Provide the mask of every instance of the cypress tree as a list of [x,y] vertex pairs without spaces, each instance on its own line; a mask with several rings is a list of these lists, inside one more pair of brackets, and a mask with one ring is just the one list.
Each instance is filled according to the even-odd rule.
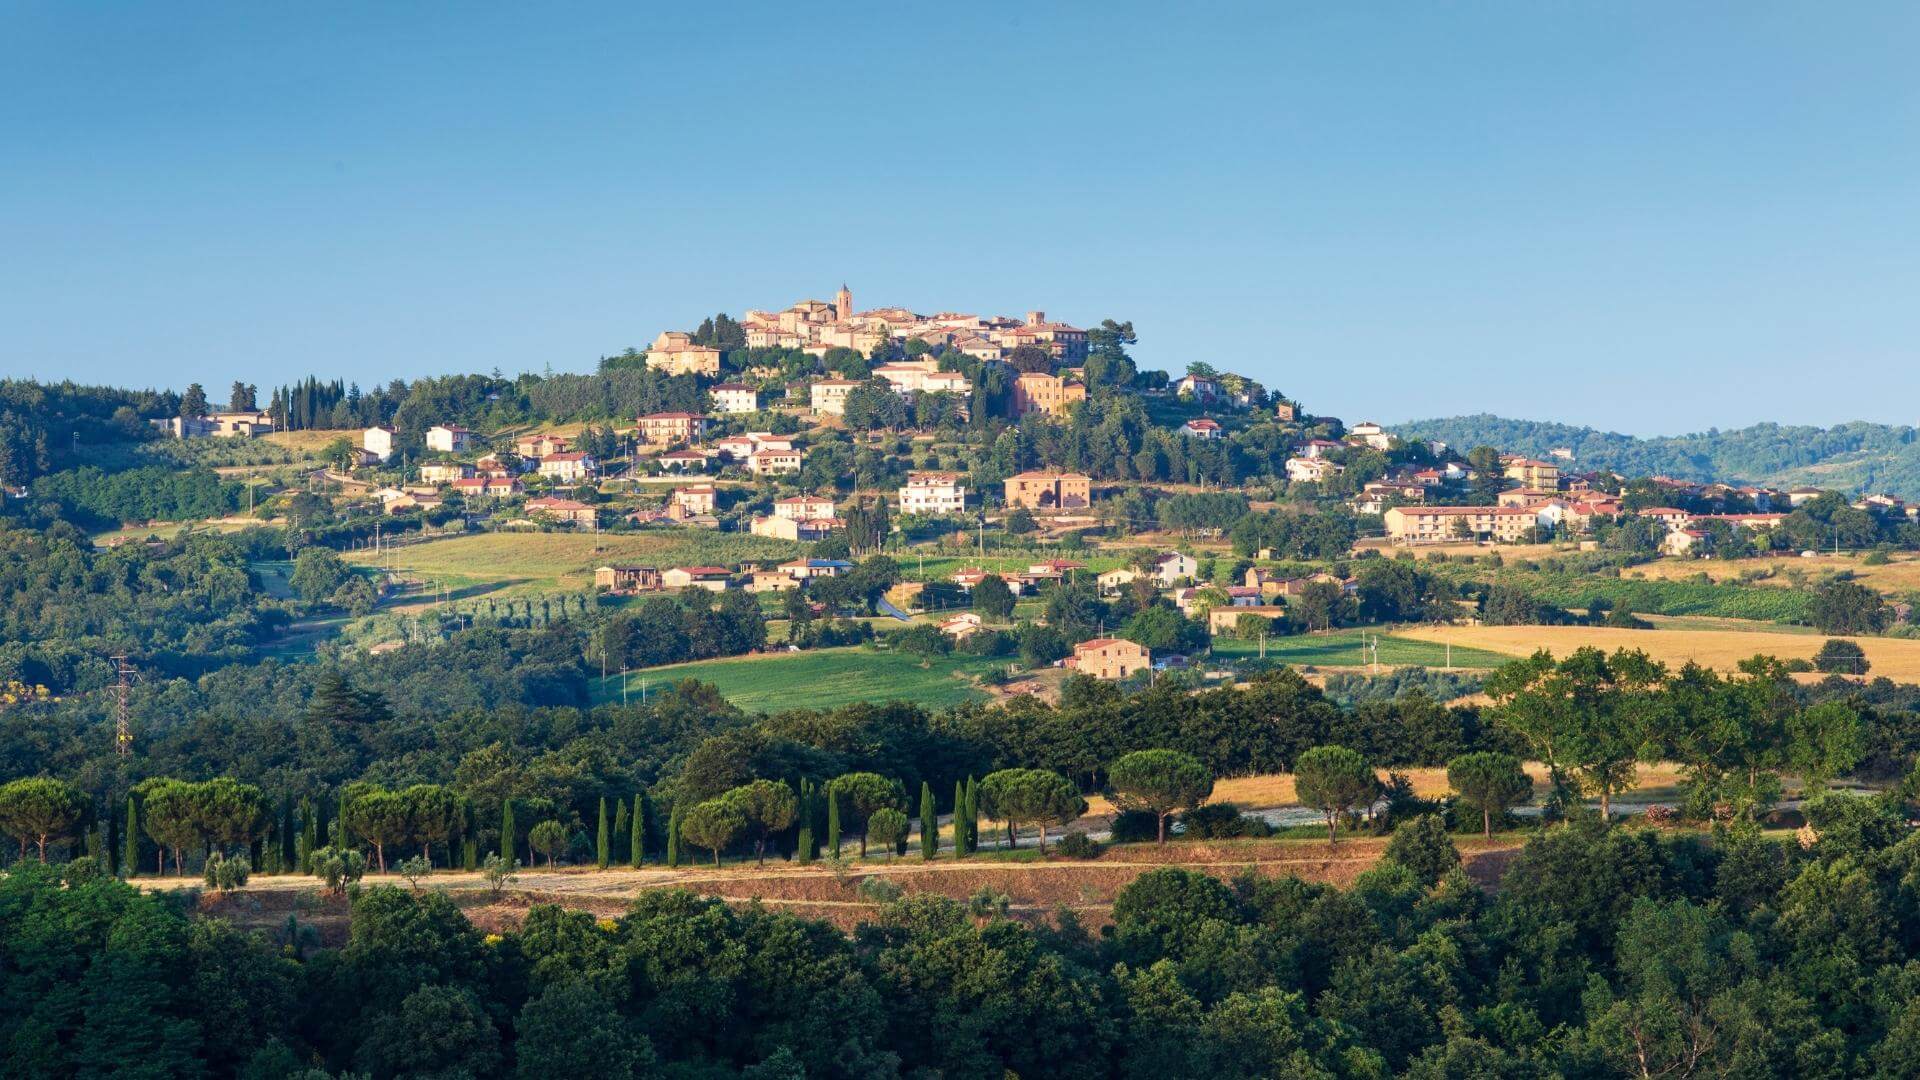
[[920,798],[920,838],[923,858],[930,862],[936,857],[939,843],[938,821],[933,793],[929,784],[923,780]]
[[623,842],[630,832],[629,815],[628,805],[625,799],[615,799],[615,815],[612,829],[613,843],[617,851],[617,845]]
[[832,850],[833,858],[838,859],[841,854],[841,826],[837,793],[830,786],[826,792],[827,804],[827,846]]
[[320,845],[321,829],[318,806],[311,798],[303,800],[302,811],[304,822],[304,833],[302,849],[299,854],[299,873],[310,874],[312,870],[312,854]]
[[283,795],[278,845],[279,849],[278,865],[282,873],[287,872],[294,866],[297,830],[296,826],[294,805],[290,795]]
[[138,810],[134,797],[129,793],[126,802],[125,824],[121,840],[124,848],[122,860],[124,872],[129,879],[138,876],[139,833]]
[[803,778],[799,785],[799,795],[796,819],[798,826],[796,837],[795,861],[803,865],[811,863],[814,857],[813,844],[814,797],[811,782]]
[[965,817],[965,790],[963,781],[956,781],[955,785],[953,803],[953,843],[956,858],[963,857],[966,852]]
[[503,861],[510,867],[514,861],[517,839],[511,798],[504,798],[503,805],[500,850]]
[[340,848],[345,849],[353,846],[352,839],[347,823],[347,813],[346,796],[344,792],[339,796],[337,812],[333,823],[338,833],[337,843]]
[[644,862],[646,826],[645,792],[635,794],[633,810],[630,820],[630,865],[634,868],[640,868]]
[[610,864],[610,833],[606,799],[602,796],[599,801],[598,812],[597,837],[596,838],[597,848],[596,852],[598,868],[605,870]]
[[978,781],[969,776],[966,785],[966,819],[967,849],[969,853],[977,852],[979,831]]
[[476,837],[468,836],[463,842],[463,869],[469,872],[479,870],[479,845]]
[[678,801],[670,808],[666,846],[666,860],[669,867],[677,868],[679,864],[679,838],[681,822],[681,812],[680,805]]

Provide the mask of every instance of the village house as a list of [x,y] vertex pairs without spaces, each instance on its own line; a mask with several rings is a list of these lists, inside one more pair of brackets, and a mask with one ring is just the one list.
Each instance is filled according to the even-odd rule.
[[803,558],[779,564],[779,569],[787,573],[797,581],[805,581],[825,577],[837,577],[852,569],[853,563],[842,560]]
[[689,516],[713,514],[717,507],[717,491],[712,485],[697,485],[674,489],[670,494],[669,503]]
[[660,590],[662,586],[662,575],[656,567],[626,564],[615,564],[595,568],[595,586],[617,593],[634,593]]
[[785,519],[798,521],[817,520],[830,520],[836,517],[835,505],[832,499],[819,496],[800,495],[775,500],[773,507],[774,516]]
[[1285,471],[1290,482],[1322,482],[1344,471],[1344,466],[1325,458],[1317,457],[1291,457],[1285,463]]
[[1270,621],[1284,618],[1286,613],[1284,605],[1257,604],[1244,606],[1227,605],[1214,608],[1208,612],[1208,627],[1210,635],[1236,634],[1240,618],[1250,615]]
[[760,407],[758,390],[754,387],[743,383],[723,383],[711,387],[709,391],[716,411],[725,414],[737,414],[758,412]]
[[383,463],[391,457],[394,450],[395,432],[392,428],[381,425],[377,425],[365,429],[362,434],[362,448]]
[[1172,388],[1176,396],[1189,397],[1197,401],[1204,402],[1219,398],[1221,394],[1220,385],[1214,377],[1188,374],[1175,381]]
[[747,459],[748,469],[753,476],[785,475],[797,473],[802,469],[803,456],[800,451],[792,449],[761,449],[750,454]]
[[952,514],[964,511],[966,490],[955,473],[909,473],[908,483],[897,490],[901,514]]
[[695,449],[684,449],[660,454],[653,459],[662,470],[693,471],[704,471],[709,457],[705,452]]
[[[1208,605],[1210,598],[1216,601],[1212,606],[1249,607],[1258,606],[1263,598],[1260,588],[1244,586],[1226,586],[1211,585],[1184,588],[1174,592],[1174,602],[1181,612],[1191,617],[1198,608]],[[1213,593],[1225,595],[1225,604],[1219,604]]]
[[1687,511],[1670,507],[1650,507],[1636,511],[1637,516],[1659,522],[1672,531],[1688,526],[1692,516]]
[[1198,561],[1193,556],[1175,551],[1168,551],[1156,557],[1152,565],[1152,572],[1156,581],[1164,588],[1170,588],[1183,580],[1192,580],[1198,575]]
[[663,588],[682,590],[698,588],[718,593],[727,591],[731,586],[731,574],[726,568],[710,566],[672,567],[661,574]]
[[811,409],[817,413],[836,416],[844,415],[846,399],[851,392],[863,384],[861,380],[841,379],[822,379],[811,383],[809,390],[809,401]]
[[509,477],[495,477],[491,476],[456,479],[452,485],[455,491],[471,500],[477,497],[500,498],[517,496],[523,493],[524,488],[520,480]]
[[1293,423],[1297,418],[1297,408],[1294,403],[1282,400],[1276,403],[1274,407],[1274,414],[1279,421],[1285,423]]
[[813,542],[827,538],[840,526],[840,522],[833,518],[800,519],[770,515],[755,516],[749,525],[749,532],[754,535],[801,542]]
[[1091,478],[1079,473],[1032,470],[1008,478],[1004,483],[1004,501],[1009,508],[1022,507],[1032,510],[1047,510],[1084,508],[1091,505]]
[[526,513],[531,516],[543,516],[580,526],[593,527],[597,524],[597,511],[593,506],[568,499],[553,497],[530,499],[525,504]]
[[1496,505],[1514,507],[1528,507],[1539,506],[1558,498],[1558,492],[1554,490],[1522,487],[1499,492],[1496,497]]
[[1085,362],[1089,351],[1087,331],[1067,324],[1047,321],[1044,311],[1035,310],[1027,313],[1023,323],[1010,329],[995,329],[988,335],[998,343],[1010,349],[1029,344],[1046,349],[1050,355],[1072,366]]
[[472,475],[487,477],[511,477],[519,471],[517,464],[510,464],[497,455],[489,454],[476,460],[472,467]]
[[574,483],[588,478],[597,471],[597,464],[591,455],[581,452],[566,452],[547,455],[539,461],[538,472],[542,476],[561,483]]
[[258,411],[222,411],[196,417],[171,417],[148,420],[151,426],[174,438],[186,439],[207,437],[224,438],[252,438],[271,432],[275,427],[270,413]]
[[882,364],[872,369],[872,376],[885,380],[897,394],[909,397],[920,393],[933,392],[967,393],[972,388],[965,375],[959,372],[941,370],[937,359],[926,358]]
[[1501,542],[1517,542],[1544,523],[1537,508],[1469,506],[1465,507],[1391,507],[1382,514],[1389,538],[1396,543],[1422,543],[1456,541],[1468,539],[1489,539]]
[[423,463],[419,468],[419,476],[423,482],[435,484],[444,484],[467,478],[473,475],[473,467],[464,463],[448,462]]
[[1106,680],[1120,680],[1150,669],[1152,665],[1152,654],[1146,647],[1124,639],[1102,637],[1082,642],[1074,646],[1073,655],[1064,662],[1064,666],[1089,677]]
[[784,571],[777,569],[758,569],[751,572],[745,590],[751,593],[791,591],[800,588],[800,582]]
[[1086,400],[1087,392],[1085,385],[1062,376],[1038,372],[1024,372],[1017,377],[1013,390],[1012,411],[1016,417],[1038,411],[1057,418],[1066,416],[1069,406]]
[[1103,596],[1114,596],[1120,594],[1126,587],[1141,577],[1141,572],[1131,567],[1122,567],[1104,572],[1096,576],[1096,585]]
[[940,632],[957,641],[983,629],[983,621],[981,617],[971,612],[964,612],[952,616],[939,622],[937,626]]
[[1318,459],[1324,456],[1328,451],[1343,449],[1345,445],[1336,441],[1319,438],[1311,438],[1295,444],[1292,448],[1294,453],[1298,456],[1310,459]]
[[447,424],[430,427],[425,437],[425,444],[428,450],[450,454],[466,452],[474,441],[474,432],[458,424]]
[[564,437],[545,434],[533,434],[519,437],[514,442],[514,452],[521,458],[536,461],[550,454],[569,451],[572,442]]
[[1505,478],[1518,482],[1522,487],[1537,489],[1557,489],[1559,485],[1560,468],[1554,463],[1516,456],[1502,460]]
[[1220,423],[1208,418],[1203,417],[1188,420],[1180,429],[1183,434],[1193,437],[1204,439],[1213,439],[1221,437],[1223,433]]
[[1371,422],[1363,422],[1347,430],[1348,441],[1379,450],[1386,450],[1391,447],[1392,437],[1379,424]]
[[698,441],[705,432],[708,422],[707,417],[687,412],[659,412],[639,417],[637,421],[637,431],[641,439],[650,444],[666,444]]
[[718,376],[722,354],[718,349],[695,344],[690,334],[680,331],[665,331],[658,336],[646,352],[645,361],[648,367],[673,375]]

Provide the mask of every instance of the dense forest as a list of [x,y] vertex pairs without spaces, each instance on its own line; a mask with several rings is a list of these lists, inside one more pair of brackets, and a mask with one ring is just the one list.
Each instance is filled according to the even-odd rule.
[[296,917],[276,940],[191,916],[182,898],[138,892],[83,859],[60,870],[25,862],[0,879],[0,1033],[13,1073],[38,1076],[444,1077],[1131,1077],[1478,1078],[1701,1076],[1764,1078],[1910,1077],[1920,1053],[1920,848],[1897,798],[1825,798],[1808,809],[1817,838],[1803,848],[1729,829],[1713,840],[1577,822],[1532,838],[1490,895],[1469,882],[1446,835],[1405,823],[1384,859],[1348,890],[1253,874],[1229,882],[1172,867],[1147,872],[1117,894],[1110,927],[1091,934],[1069,913],[1040,929],[1007,919],[989,897],[971,905],[927,895],[887,900],[855,935],[782,913],[666,890],[644,893],[617,919],[537,905],[516,932],[483,935],[445,895],[379,885],[354,891],[350,940],[338,951],[312,949]]
[[1443,441],[1461,451],[1483,445],[1540,457],[1559,447],[1573,450],[1577,468],[1610,469],[1628,476],[1664,475],[1689,480],[1790,485],[1809,483],[1869,492],[1885,492],[1920,500],[1920,430],[1910,427],[1854,422],[1827,428],[1766,423],[1731,431],[1712,431],[1678,436],[1645,438],[1556,423],[1509,419],[1486,414],[1409,422],[1396,430],[1407,438]]

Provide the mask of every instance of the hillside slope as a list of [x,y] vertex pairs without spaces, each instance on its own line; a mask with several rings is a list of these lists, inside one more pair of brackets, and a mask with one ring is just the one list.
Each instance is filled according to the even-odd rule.
[[1572,448],[1577,468],[1610,468],[1627,475],[1663,474],[1680,478],[1790,486],[1808,484],[1853,491],[1887,491],[1909,499],[1920,499],[1920,429],[1855,421],[1829,428],[1761,424],[1736,430],[1647,438],[1556,423],[1477,415],[1407,422],[1394,429],[1404,437],[1443,440],[1461,451],[1483,444],[1540,457],[1557,448]]

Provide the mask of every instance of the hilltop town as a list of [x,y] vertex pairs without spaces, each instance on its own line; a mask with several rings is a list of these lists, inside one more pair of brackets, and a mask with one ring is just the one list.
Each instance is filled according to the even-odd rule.
[[[653,666],[744,653],[786,658],[852,648],[940,658],[951,674],[941,691],[961,697],[1058,692],[1065,673],[1136,685],[1168,673],[1207,680],[1244,678],[1296,650],[1379,671],[1378,628],[1401,628],[1388,652],[1427,659],[1408,628],[1510,624],[1650,625],[1646,618],[1769,610],[1787,624],[1815,622],[1814,605],[1772,585],[1785,576],[1851,577],[1854,563],[1916,548],[1915,509],[1895,498],[1585,470],[1568,447],[1540,456],[1405,438],[1376,422],[1329,417],[1245,375],[1196,361],[1177,374],[1138,368],[1131,323],[1107,319],[1086,330],[1031,310],[1023,318],[857,307],[844,284],[831,299],[715,317],[603,360],[596,375],[428,378],[365,391],[312,379],[267,393],[236,383],[226,409],[212,409],[200,387],[130,405],[150,431],[122,431],[140,454],[213,483],[204,503],[248,510],[204,515],[211,522],[293,523],[319,544],[300,559],[333,561],[325,594],[297,593],[306,608],[346,610],[354,648],[393,648],[471,623],[521,622],[564,593],[601,618],[630,618],[651,597],[744,595],[732,642],[630,650],[607,661],[614,686]],[[25,499],[65,500],[104,525],[100,544],[159,543],[162,522],[191,515],[177,506],[123,513],[59,470],[12,479]],[[1883,588],[1858,618],[1872,628],[1905,627],[1911,598]]]

